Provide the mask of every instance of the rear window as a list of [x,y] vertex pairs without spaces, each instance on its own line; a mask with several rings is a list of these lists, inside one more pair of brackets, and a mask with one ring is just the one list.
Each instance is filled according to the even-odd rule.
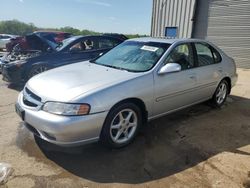
[[211,48],[213,55],[215,63],[220,63],[222,60],[222,58],[219,52],[212,47]]
[[215,63],[214,60],[214,58],[211,50],[208,45],[201,43],[195,43],[196,53],[197,51],[198,64],[199,66],[203,66],[210,65]]

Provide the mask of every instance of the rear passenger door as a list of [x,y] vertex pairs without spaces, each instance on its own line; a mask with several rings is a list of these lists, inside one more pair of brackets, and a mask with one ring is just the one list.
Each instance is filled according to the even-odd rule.
[[208,44],[204,42],[195,42],[197,43],[193,43],[193,45],[195,53],[195,57],[197,64],[196,72],[197,76],[197,85],[198,91],[197,89],[198,95],[199,98],[196,99],[201,100],[211,98],[221,78],[223,71],[221,64],[221,57],[219,53],[213,47]]

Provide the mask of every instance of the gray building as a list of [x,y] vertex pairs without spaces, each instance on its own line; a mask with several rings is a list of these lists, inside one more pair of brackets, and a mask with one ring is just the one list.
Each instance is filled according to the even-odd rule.
[[151,35],[155,37],[192,38],[199,38],[206,39],[214,43],[220,47],[229,55],[235,59],[238,67],[245,68],[250,68],[250,0],[153,0],[152,22],[151,29]]

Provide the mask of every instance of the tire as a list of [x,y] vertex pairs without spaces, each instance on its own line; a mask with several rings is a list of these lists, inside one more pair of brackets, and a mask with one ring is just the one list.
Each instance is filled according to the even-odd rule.
[[28,77],[29,79],[36,75],[48,70],[49,70],[48,66],[44,65],[37,65],[33,67],[32,67],[28,75]]
[[222,80],[219,84],[215,92],[211,101],[213,106],[217,108],[220,108],[225,102],[229,93],[229,85],[227,81],[226,80]]
[[142,115],[141,111],[139,107],[132,103],[125,103],[114,107],[111,110],[107,116],[100,136],[100,142],[106,146],[110,148],[119,148],[124,147],[131,143],[134,139],[138,132],[142,124]]

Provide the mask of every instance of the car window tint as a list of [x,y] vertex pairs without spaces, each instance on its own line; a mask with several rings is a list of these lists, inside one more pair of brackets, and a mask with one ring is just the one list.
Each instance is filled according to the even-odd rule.
[[211,47],[214,59],[215,63],[220,63],[222,59],[220,53],[218,51]]
[[9,36],[2,36],[1,39],[8,39],[12,37]]
[[96,49],[99,47],[96,47],[95,41],[91,39],[85,39],[73,45],[70,49],[70,51],[83,51]]
[[99,46],[98,46],[100,49],[105,48],[112,48],[118,44],[118,42],[110,39],[101,38],[100,40],[99,38]]
[[182,44],[173,49],[170,53],[166,60],[165,64],[170,63],[177,63],[181,66],[182,70],[184,70],[189,69],[194,67],[194,60],[192,48],[189,44]]
[[197,52],[198,64],[199,66],[203,66],[207,65],[214,64],[214,61],[212,53],[209,47],[208,46],[201,43],[196,43],[195,46]]

